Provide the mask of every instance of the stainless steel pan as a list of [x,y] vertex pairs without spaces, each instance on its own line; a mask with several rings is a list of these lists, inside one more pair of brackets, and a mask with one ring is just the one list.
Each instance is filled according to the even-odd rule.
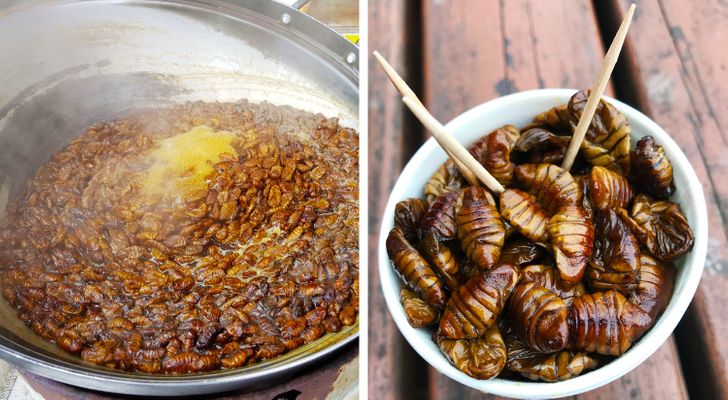
[[[285,104],[339,118],[345,126],[358,126],[358,48],[308,16],[268,0],[226,2],[211,0],[191,1],[39,1],[6,3],[0,13],[0,130],[0,217],[7,203],[29,177],[54,153],[93,123],[127,114],[136,109],[194,100],[217,101],[251,100]],[[276,359],[237,370],[178,376],[155,376],[121,372],[89,364],[40,339],[17,319],[14,311],[0,299],[0,357],[34,373],[74,385],[103,391],[144,395],[171,395],[200,394],[269,384],[315,362],[358,337],[358,325],[327,336]]]

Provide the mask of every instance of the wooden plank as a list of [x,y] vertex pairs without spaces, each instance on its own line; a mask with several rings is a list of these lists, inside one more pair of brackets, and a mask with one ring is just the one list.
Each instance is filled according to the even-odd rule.
[[[423,54],[424,102],[435,117],[444,122],[449,120],[476,104],[498,96],[496,85],[509,86],[508,81],[504,80],[505,62],[504,43],[501,39],[500,8],[497,2],[491,1],[482,2],[472,1],[444,2],[432,0],[424,2],[423,17]],[[475,8],[475,3],[481,3]]]
[[[728,189],[725,183],[728,178],[728,166],[725,155],[728,150],[728,82],[725,77],[728,55],[723,49],[728,31],[728,5],[718,0],[704,0],[689,2],[670,0],[648,0],[640,2],[632,29],[632,38],[649,38],[649,40],[632,40],[627,53],[629,68],[641,84],[636,87],[636,104],[671,134],[685,152],[696,171],[705,191],[708,210],[710,238],[704,277],[689,311],[677,332],[678,343],[685,366],[685,371],[694,371],[687,376],[689,391],[697,398],[728,398],[728,343],[724,340],[728,333],[728,322],[724,317],[728,302]],[[628,0],[611,1],[613,11],[618,19],[627,6]]]
[[[426,395],[424,385],[414,383],[426,379],[423,363],[398,331],[386,307],[379,281],[377,266],[377,242],[381,216],[393,184],[413,150],[421,143],[420,129],[405,112],[399,96],[373,57],[369,57],[369,212],[370,217],[369,230],[369,377],[368,389],[369,398],[376,399],[418,398]],[[412,50],[419,44],[410,42],[409,30],[418,17],[411,7],[412,2],[404,0],[377,0],[369,2],[369,50],[379,50],[416,91],[416,75],[408,68],[413,56]]]
[[428,372],[429,380],[429,400],[446,400],[450,399],[465,400],[499,400],[504,398],[481,392],[463,385],[452,380],[448,377],[438,372],[434,369],[430,368]]
[[[425,0],[423,14],[424,43],[423,56],[425,104],[434,107],[434,116],[443,121],[447,121],[475,105],[509,93],[531,89],[564,87],[583,88],[590,86],[597,73],[604,53],[591,4],[589,0],[538,2],[519,0],[505,2],[472,0],[453,2]],[[613,93],[609,87],[606,94]]]
[[[486,2],[477,1],[443,2],[435,0],[425,0],[423,13],[424,67],[423,81],[426,106],[441,120],[446,121],[471,107],[493,98],[512,92],[547,87],[588,87],[597,74],[604,52],[592,4],[589,0],[537,2],[522,0],[503,2],[490,1]],[[668,398],[687,398],[674,342],[672,338],[651,358],[628,375],[596,391],[583,395],[587,398],[624,398],[636,393],[659,393]],[[482,394],[465,388],[430,368],[429,373],[431,398],[481,398]],[[613,94],[611,86],[607,94]]]
[[[680,384],[682,373],[679,365],[675,363],[677,356],[674,340],[671,338],[657,350],[655,354],[635,369],[620,379],[610,384],[575,397],[579,399],[594,400],[603,400],[629,398],[634,399],[687,399],[688,396],[684,385]],[[504,399],[501,397],[482,393],[473,389],[468,388],[431,369],[429,374],[430,400],[436,400],[457,399],[461,400],[480,399],[486,400]]]
[[674,339],[672,337],[661,346],[655,353],[631,372],[612,383],[575,397],[581,399],[589,400],[632,399],[689,399],[679,361]]
[[[504,2],[505,37],[513,50],[509,52],[514,60],[514,65],[508,65],[506,73],[516,77],[513,84],[517,90],[526,90],[540,88],[573,88],[582,89],[590,86],[597,75],[605,50],[601,42],[591,2],[587,0],[573,1],[566,0],[545,2],[541,1],[520,0]],[[521,68],[516,62],[521,52],[521,58],[531,57],[534,64],[533,68]],[[608,95],[613,95],[611,85],[604,91]],[[523,36],[526,25],[528,29],[528,36]],[[533,76],[537,78],[536,82],[531,81]]]

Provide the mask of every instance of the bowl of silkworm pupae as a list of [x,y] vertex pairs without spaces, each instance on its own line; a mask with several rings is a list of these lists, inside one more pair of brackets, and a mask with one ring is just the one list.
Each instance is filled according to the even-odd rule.
[[432,137],[415,153],[397,180],[384,211],[378,246],[379,274],[388,309],[407,342],[435,369],[460,383],[483,392],[512,397],[537,398],[575,395],[600,387],[628,373],[655,352],[671,334],[693,298],[703,270],[707,246],[707,212],[702,187],[688,159],[666,131],[642,113],[614,99],[603,96],[571,169],[561,168],[563,158],[588,96],[588,90],[545,89],[522,92],[492,100],[459,115],[445,127],[505,189],[496,193],[480,185],[471,185]]

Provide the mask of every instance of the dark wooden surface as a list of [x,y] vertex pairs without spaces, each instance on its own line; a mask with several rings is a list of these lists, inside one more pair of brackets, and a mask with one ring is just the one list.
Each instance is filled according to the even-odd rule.
[[[685,152],[697,173],[705,192],[710,225],[706,270],[695,298],[677,333],[677,337],[684,370],[693,372],[688,375],[688,387],[694,398],[728,398],[728,322],[726,318],[728,307],[728,168],[728,55],[724,48],[728,41],[728,2],[717,0],[702,0],[690,2],[675,0],[645,0],[640,1],[629,39],[629,50],[625,59],[627,68],[634,77],[634,102],[659,124],[667,129]],[[627,1],[614,1],[607,13],[620,18]]]
[[[723,320],[728,302],[728,261],[725,223],[728,216],[728,187],[720,184],[728,178],[728,157],[724,156],[728,140],[727,79],[728,52],[721,45],[728,44],[728,5],[722,0],[681,1],[677,0],[641,0],[624,51],[607,92],[623,100],[651,116],[677,140],[693,164],[705,188],[711,222],[708,261],[698,294],[676,333],[644,363],[618,381],[577,397],[592,399],[633,398],[677,399],[690,397],[699,398],[728,398],[728,323]],[[604,36],[609,44],[629,2],[620,0],[497,1],[493,0],[442,1],[438,0],[406,1],[370,1],[370,49],[382,52],[413,87],[436,117],[445,122],[475,105],[511,92],[548,87],[587,88],[597,73],[604,51]],[[383,301],[377,273],[376,257],[379,222],[391,187],[409,156],[428,135],[403,109],[399,97],[377,65],[370,61],[369,173],[370,181],[370,293],[369,396],[376,399],[399,398],[468,399],[483,398],[484,394],[465,388],[433,370],[417,356],[397,331]]]
[[[370,220],[369,251],[369,277],[370,281],[369,302],[369,394],[370,399],[423,398],[427,388],[420,383],[426,381],[426,370],[418,361],[418,357],[399,333],[386,308],[376,269],[376,258],[378,221],[383,210],[390,190],[399,172],[408,158],[422,141],[421,130],[402,108],[399,95],[391,89],[389,82],[379,70],[373,57],[369,57],[369,92],[372,96],[369,102],[370,117],[368,142],[369,158],[369,216]],[[419,22],[419,9],[409,9],[409,1],[378,0],[369,3],[369,28],[370,50],[379,49],[406,80],[412,83],[413,90],[418,91],[419,71],[413,64],[419,62],[419,43],[413,43],[412,36],[416,36]],[[418,369],[401,368],[404,366],[418,365]]]

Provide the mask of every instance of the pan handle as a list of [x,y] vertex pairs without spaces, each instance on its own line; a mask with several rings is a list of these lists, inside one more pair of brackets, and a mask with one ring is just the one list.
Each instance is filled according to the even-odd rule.
[[310,5],[311,0],[297,0],[291,7],[305,13],[307,12]]

